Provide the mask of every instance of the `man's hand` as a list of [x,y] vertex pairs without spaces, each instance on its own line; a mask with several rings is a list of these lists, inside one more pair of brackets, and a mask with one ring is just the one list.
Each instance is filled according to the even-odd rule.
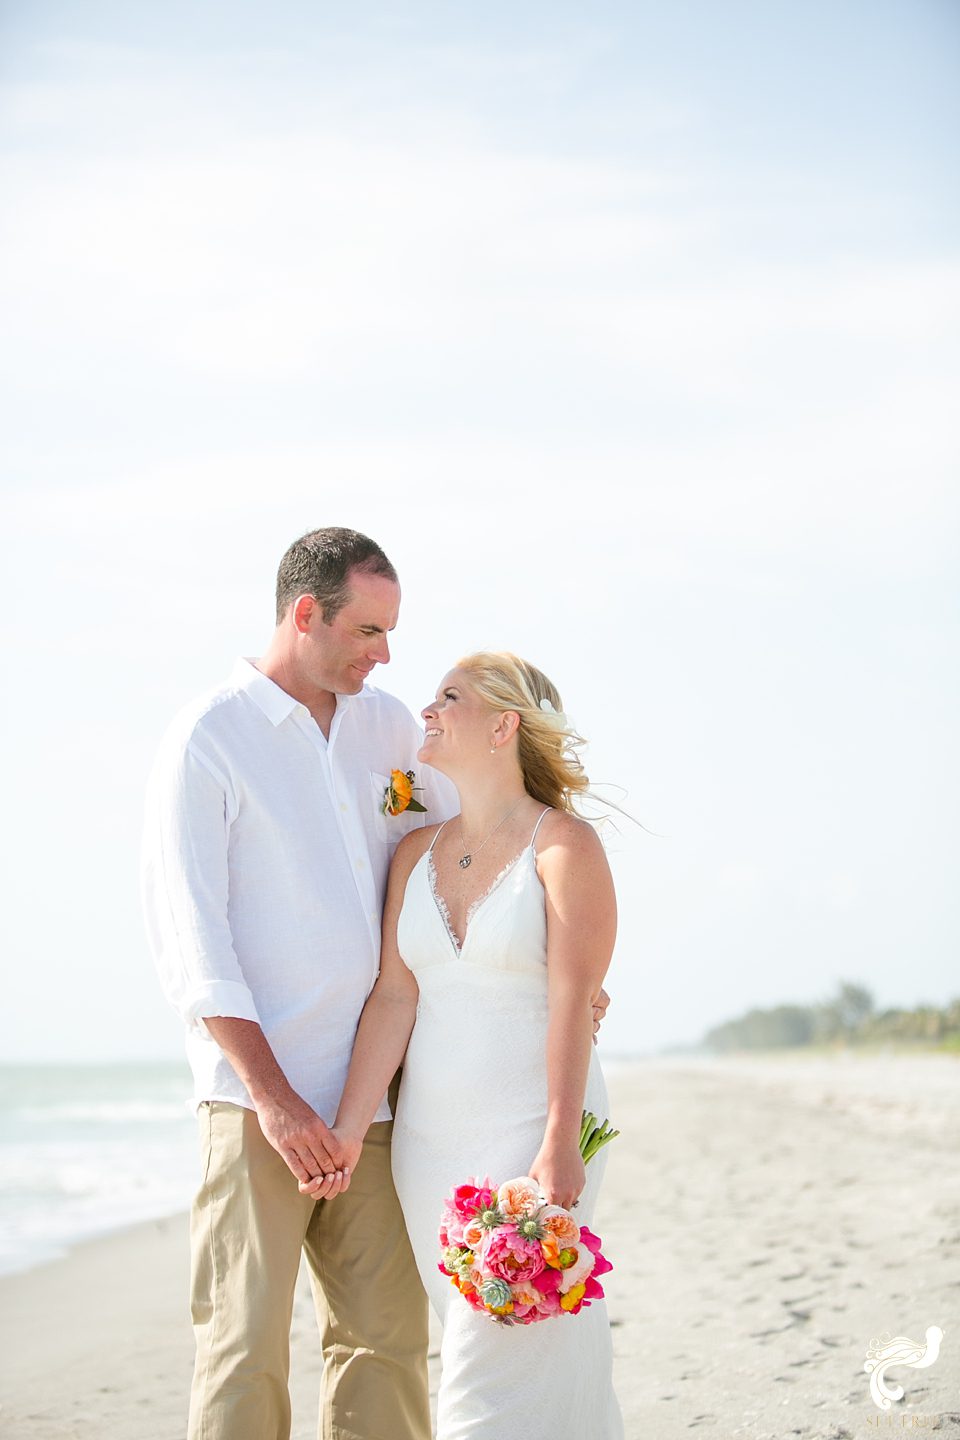
[[205,1016],[206,1028],[232,1065],[250,1095],[264,1136],[281,1157],[298,1181],[307,1182],[319,1177],[320,1185],[314,1193],[318,1199],[337,1195],[350,1184],[340,1145],[330,1129],[308,1103],[289,1085],[258,1023],[237,1017]]
[[596,1037],[599,1032],[601,1024],[605,1016],[607,1008],[610,1002],[610,996],[602,987],[593,1005],[593,1020],[594,1044],[596,1044]]
[[312,1108],[293,1092],[290,1097],[282,1102],[272,1100],[258,1104],[257,1115],[263,1134],[301,1184],[311,1186],[309,1193],[318,1198],[330,1198],[349,1186],[349,1169],[345,1164],[343,1148],[339,1140]]
[[300,1183],[299,1188],[301,1193],[316,1198],[329,1198],[347,1189],[360,1157],[362,1149],[362,1137],[350,1135],[335,1126],[332,1132],[333,1139],[339,1147],[340,1162],[343,1178],[342,1182],[338,1189],[330,1191],[324,1190],[322,1177],[317,1177]]

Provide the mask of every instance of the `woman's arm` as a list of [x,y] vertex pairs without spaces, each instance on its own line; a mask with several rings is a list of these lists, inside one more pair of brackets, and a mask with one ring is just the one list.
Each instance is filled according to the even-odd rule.
[[601,842],[591,825],[567,814],[554,813],[543,824],[537,862],[546,893],[548,992],[547,1072],[548,1088],[548,1117],[542,1144],[529,1172],[537,1180],[549,1202],[570,1207],[584,1188],[585,1170],[578,1146],[593,1033],[593,1006],[611,958],[616,932],[616,901],[611,873]]
[[[415,1019],[419,991],[416,980],[401,958],[397,945],[397,924],[408,878],[432,837],[433,828],[413,831],[400,842],[391,863],[383,918],[380,973],[361,1014],[347,1078],[332,1131],[341,1143],[342,1161],[353,1172],[360,1157],[364,1136],[404,1056]],[[303,1194],[314,1194],[318,1187],[315,1181],[298,1186]]]

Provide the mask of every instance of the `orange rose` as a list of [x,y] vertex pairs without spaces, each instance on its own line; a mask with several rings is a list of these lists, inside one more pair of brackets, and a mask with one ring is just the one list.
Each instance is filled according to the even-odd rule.
[[545,1263],[552,1268],[557,1269],[561,1268],[559,1260],[559,1244],[555,1236],[549,1233],[545,1233],[540,1242]]
[[384,798],[381,811],[392,816],[398,816],[408,809],[415,812],[425,813],[426,808],[413,798],[414,784],[415,775],[413,771],[404,772],[395,768],[391,772],[390,781],[384,793]]
[[561,1296],[560,1305],[564,1311],[571,1311],[577,1309],[585,1293],[586,1286],[581,1283],[574,1286],[565,1294]]
[[388,814],[396,816],[406,810],[412,797],[412,783],[407,774],[399,770],[392,770],[386,809]]

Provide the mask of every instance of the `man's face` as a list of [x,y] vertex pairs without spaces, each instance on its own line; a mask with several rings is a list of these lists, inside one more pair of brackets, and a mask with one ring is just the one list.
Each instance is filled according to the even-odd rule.
[[301,633],[303,642],[301,653],[306,678],[319,688],[337,694],[356,694],[377,663],[386,664],[390,658],[387,636],[396,626],[400,600],[400,587],[394,582],[384,577],[353,570],[348,578],[350,597],[329,626],[324,622],[320,606],[314,603]]

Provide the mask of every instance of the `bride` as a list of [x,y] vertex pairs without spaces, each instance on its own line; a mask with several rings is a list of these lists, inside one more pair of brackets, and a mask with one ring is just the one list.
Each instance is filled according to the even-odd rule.
[[388,882],[380,975],[363,1012],[335,1128],[351,1169],[360,1155],[363,1137],[400,1060],[404,1069],[392,1147],[395,1182],[423,1283],[443,1325],[437,1440],[554,1440],[559,1435],[622,1440],[622,1421],[612,1387],[610,1331],[603,1301],[570,1315],[524,1326],[501,1326],[471,1309],[439,1269],[438,1225],[444,1196],[471,1177],[499,1182],[529,1174],[550,1203],[577,1208],[577,1220],[589,1225],[605,1162],[604,1151],[585,1169],[578,1147],[582,1110],[608,1115],[605,1087],[592,1040],[593,1008],[616,938],[616,910],[612,879],[602,846],[592,826],[574,813],[573,802],[588,786],[556,688],[537,668],[509,654],[478,653],[459,661],[422,713],[427,731],[418,758],[446,774],[456,785],[462,810],[451,821],[409,833],[397,847]]

